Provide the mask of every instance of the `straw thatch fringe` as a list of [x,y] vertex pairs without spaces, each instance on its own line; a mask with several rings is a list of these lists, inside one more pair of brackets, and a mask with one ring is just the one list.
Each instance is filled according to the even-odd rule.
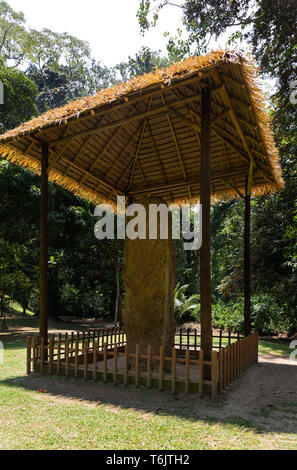
[[[203,56],[191,57],[166,69],[161,69],[145,75],[134,78],[128,82],[117,85],[106,90],[100,91],[92,97],[88,97],[70,103],[63,107],[50,110],[44,114],[0,136],[0,151],[3,157],[14,163],[27,168],[36,174],[40,174],[40,161],[30,155],[26,155],[14,146],[16,138],[39,131],[51,126],[56,126],[77,119],[84,114],[93,113],[107,105],[123,102],[128,95],[138,96],[149,87],[160,85],[169,86],[174,82],[212,68],[225,63],[231,63],[239,65],[246,88],[249,94],[251,106],[253,110],[264,148],[263,155],[276,185],[265,183],[260,186],[253,185],[252,192],[253,196],[274,192],[284,186],[281,169],[278,158],[278,151],[276,147],[270,125],[270,120],[263,101],[263,93],[260,88],[258,70],[253,60],[235,51],[227,51],[219,50]],[[49,180],[62,186],[75,194],[96,204],[103,204],[110,205],[116,210],[116,204],[112,199],[107,199],[66,175],[53,168],[49,174]],[[226,190],[218,191],[212,197],[213,201],[238,197],[235,191],[226,187]],[[195,203],[200,202],[198,198],[169,201],[181,205],[185,203]],[[236,188],[243,192],[246,188]]]
[[[69,177],[64,175],[60,172],[52,169],[49,173],[48,177],[50,181],[63,187],[77,196],[82,198],[90,202],[95,205],[99,204],[107,209],[111,206],[114,212],[119,213],[117,203],[109,199],[105,199],[97,193],[87,188],[83,185],[79,185],[76,181]],[[0,152],[1,156],[12,163],[23,167],[37,175],[40,175],[41,171],[41,162],[33,157],[29,157],[20,151],[13,148],[6,144],[0,144]],[[211,195],[212,202],[218,202],[227,199],[234,199],[239,197],[237,193],[231,189],[227,189]],[[252,196],[259,196],[272,193],[276,191],[276,188],[267,183],[252,188]],[[173,203],[181,207],[182,205],[187,204],[195,205],[201,201],[199,197],[193,198],[185,198],[174,200],[164,200],[168,205]],[[245,192],[245,187],[239,187],[238,190],[243,193]],[[147,195],[150,196],[149,188]]]
[[[82,198],[96,205],[99,204],[103,207],[111,206],[115,212],[117,208],[116,203],[110,200],[105,199],[96,192],[91,190],[83,185],[79,185],[76,181],[56,170],[52,169],[49,173],[48,177],[50,181],[63,187],[77,196]],[[29,157],[20,151],[12,148],[8,145],[0,145],[0,153],[2,157],[14,164],[16,164],[31,171],[36,175],[40,175],[41,171],[41,162],[33,157]]]
[[6,140],[18,136],[30,133],[34,130],[40,130],[53,125],[59,125],[68,123],[72,119],[78,119],[82,114],[86,114],[99,108],[117,101],[131,93],[142,91],[146,88],[158,84],[163,84],[166,86],[170,86],[174,80],[178,80],[212,66],[222,62],[240,63],[240,54],[235,52],[219,50],[208,54],[204,56],[196,56],[188,58],[182,62],[174,64],[166,69],[160,69],[150,73],[133,78],[128,82],[119,84],[107,89],[100,91],[93,96],[71,102],[64,106],[59,108],[52,109],[32,120],[25,123],[14,129],[7,132],[0,137],[0,140]]
[[271,120],[269,115],[263,102],[263,92],[260,85],[259,78],[259,71],[253,59],[241,56],[241,61],[243,78],[250,96],[250,99],[261,137],[266,153],[269,158],[267,159],[269,163],[277,184],[278,189],[284,188],[284,181],[282,177],[282,171],[279,162],[279,158],[278,151],[276,147],[273,134],[271,128]]

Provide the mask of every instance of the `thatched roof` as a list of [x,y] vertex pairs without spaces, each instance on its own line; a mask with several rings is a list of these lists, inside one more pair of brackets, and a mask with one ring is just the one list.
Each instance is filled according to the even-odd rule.
[[252,60],[235,51],[217,51],[201,57],[192,57],[182,62],[101,91],[91,97],[84,98],[48,112],[0,136],[0,152],[4,158],[39,173],[42,153],[42,142],[48,142],[50,150],[49,179],[77,194],[96,203],[103,202],[114,203],[117,195],[127,195],[136,200],[150,194],[168,201],[199,201],[201,89],[206,85],[212,89],[211,189],[213,198],[236,197],[236,190],[243,191],[251,160],[253,164],[252,194],[261,194],[279,189],[283,184],[280,166],[268,116],[263,103],[263,95],[258,86],[257,70]]

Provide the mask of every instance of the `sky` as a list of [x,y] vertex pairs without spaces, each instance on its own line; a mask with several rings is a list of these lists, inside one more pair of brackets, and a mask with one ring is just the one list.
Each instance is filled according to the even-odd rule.
[[[7,0],[11,7],[18,11],[23,11],[27,20],[27,25],[39,30],[43,28],[47,28],[59,33],[66,32],[81,39],[88,41],[91,47],[93,57],[97,60],[102,62],[109,67],[126,60],[140,50],[142,46],[148,46],[154,50],[160,50],[166,54],[166,38],[162,35],[168,31],[174,35],[177,28],[181,27],[182,9],[175,7],[169,6],[161,12],[159,21],[156,28],[153,28],[142,37],[136,15],[140,1],[136,0],[51,0],[47,2],[40,0]],[[211,43],[211,48],[224,47],[227,37],[223,36],[220,41]],[[181,4],[181,0],[175,2]]]
[[[7,0],[12,8],[25,14],[27,21],[27,26],[37,29],[47,28],[60,33],[65,32],[89,42],[93,57],[107,66],[111,67],[123,61],[127,61],[129,56],[134,56],[143,46],[147,46],[154,50],[160,50],[166,55],[166,44],[167,40],[164,36],[164,32],[169,32],[174,35],[178,27],[181,27],[182,12],[180,8],[167,6],[161,13],[157,27],[150,30],[142,37],[136,15],[138,8],[139,0],[51,0],[47,2],[40,0]],[[230,31],[211,43],[210,48],[215,49],[220,47],[225,48]],[[266,80],[262,82],[269,95],[275,90],[275,80]],[[182,4],[182,0],[175,0],[175,3]]]
[[23,11],[27,20],[27,25],[37,29],[47,28],[59,33],[66,32],[89,42],[94,59],[101,61],[109,67],[126,60],[140,50],[142,46],[148,46],[152,49],[166,51],[166,41],[163,36],[164,31],[174,32],[180,24],[181,10],[175,7],[168,7],[161,16],[160,23],[143,37],[140,33],[139,25],[136,15],[139,4],[138,0],[51,0],[47,2],[40,0],[7,0],[13,9]]

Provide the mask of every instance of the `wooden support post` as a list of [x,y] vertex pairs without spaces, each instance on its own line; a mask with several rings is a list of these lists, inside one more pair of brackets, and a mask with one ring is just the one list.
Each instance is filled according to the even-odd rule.
[[48,172],[47,174],[48,166],[48,161],[49,155],[48,144],[44,143],[42,147],[41,182],[41,192],[40,215],[40,337],[44,339],[44,344],[48,345]]
[[245,336],[249,336],[251,333],[251,284],[250,280],[251,276],[250,261],[250,228],[251,206],[251,197],[249,179],[247,178],[246,186],[245,205],[245,216],[244,239],[244,326]]
[[[202,205],[202,245],[200,249],[200,291],[201,313],[201,347],[206,361],[211,361],[212,345],[212,330],[211,307],[211,264],[210,241],[210,139],[210,129],[211,93],[208,87],[202,89],[202,98],[201,147],[200,189],[200,202]],[[204,366],[204,379],[211,379],[211,368],[208,366]]]

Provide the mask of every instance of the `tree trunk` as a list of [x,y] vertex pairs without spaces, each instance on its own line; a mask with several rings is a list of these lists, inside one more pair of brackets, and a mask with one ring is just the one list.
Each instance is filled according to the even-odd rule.
[[[175,254],[173,241],[170,234],[168,239],[146,240],[126,240],[125,253],[125,268],[124,273],[125,294],[124,325],[127,338],[128,349],[130,353],[135,353],[136,345],[140,346],[140,353],[146,353],[149,344],[153,355],[159,355],[161,345],[165,350],[165,354],[171,354],[174,345],[175,327],[174,304],[174,291],[176,282],[175,271]],[[147,215],[147,235],[148,233],[148,203],[146,203]]]

